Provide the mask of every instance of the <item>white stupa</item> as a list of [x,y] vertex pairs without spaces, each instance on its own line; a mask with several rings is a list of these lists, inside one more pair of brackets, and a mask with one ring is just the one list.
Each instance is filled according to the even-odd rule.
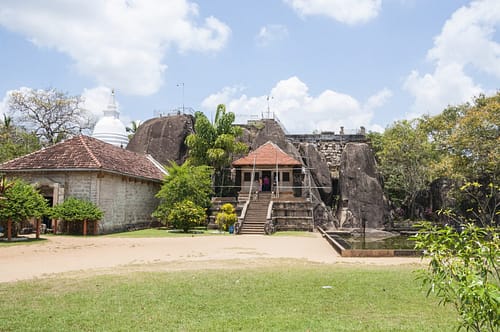
[[113,145],[122,147],[126,147],[128,143],[128,137],[125,126],[119,118],[119,113],[116,106],[114,89],[113,88],[111,95],[109,103],[106,110],[103,111],[104,115],[96,124],[93,131],[92,137],[103,141]]

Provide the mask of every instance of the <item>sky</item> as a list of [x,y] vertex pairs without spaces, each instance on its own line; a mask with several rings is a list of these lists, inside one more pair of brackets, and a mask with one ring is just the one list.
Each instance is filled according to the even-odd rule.
[[338,131],[341,126],[353,131],[363,125],[368,131],[381,131],[395,121],[440,113],[446,106],[464,103],[481,93],[490,95],[500,91],[500,0],[238,0],[46,0],[0,0],[0,113],[7,113],[9,92],[25,88],[41,89],[52,88],[85,98],[84,107],[100,117],[109,100],[111,89],[115,89],[122,121],[126,124],[133,120],[146,120],[183,107],[203,112],[212,120],[218,104],[224,103],[229,111],[235,112],[237,124],[270,115],[277,117],[289,133],[310,133],[314,131]]

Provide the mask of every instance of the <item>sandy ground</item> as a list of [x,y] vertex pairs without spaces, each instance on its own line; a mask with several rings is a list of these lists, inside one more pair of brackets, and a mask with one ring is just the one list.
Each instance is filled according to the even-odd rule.
[[411,264],[421,264],[421,258],[342,258],[333,249],[319,234],[313,233],[312,237],[279,236],[279,237],[241,235],[237,236],[219,236],[164,238],[139,238],[71,237],[62,236],[50,237],[42,243],[36,244],[0,247],[0,282],[6,282],[53,276],[63,272],[75,275],[88,274],[125,273],[131,271],[151,271],[199,269],[242,268],[249,267],[299,264],[309,263],[330,264],[340,263],[390,265]]

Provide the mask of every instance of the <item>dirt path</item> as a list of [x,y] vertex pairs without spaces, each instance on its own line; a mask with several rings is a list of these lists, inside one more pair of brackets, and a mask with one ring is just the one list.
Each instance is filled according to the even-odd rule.
[[82,273],[118,273],[135,270],[165,270],[223,268],[241,268],[252,266],[287,264],[294,264],[305,261],[328,264],[341,263],[391,265],[420,263],[420,258],[341,258],[318,233],[312,237],[226,236],[186,237],[172,238],[119,238],[91,237],[85,238],[60,236],[52,237],[40,244],[23,245],[7,247],[0,247],[0,282],[6,282],[50,276],[55,273],[69,272]]

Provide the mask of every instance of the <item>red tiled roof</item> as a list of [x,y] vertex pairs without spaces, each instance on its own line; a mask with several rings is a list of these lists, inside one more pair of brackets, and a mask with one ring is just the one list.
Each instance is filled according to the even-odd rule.
[[0,172],[19,171],[42,171],[65,170],[85,170],[106,171],[134,177],[151,179],[156,180],[162,180],[165,174],[160,169],[148,156],[123,149],[88,136],[81,135],[57,144],[21,157],[11,160],[0,165]]
[[302,164],[279,148],[277,145],[270,141],[268,141],[255,150],[251,152],[245,157],[239,159],[233,162],[233,166],[253,166],[255,161],[255,166],[276,166],[277,163],[280,166],[301,166]]

